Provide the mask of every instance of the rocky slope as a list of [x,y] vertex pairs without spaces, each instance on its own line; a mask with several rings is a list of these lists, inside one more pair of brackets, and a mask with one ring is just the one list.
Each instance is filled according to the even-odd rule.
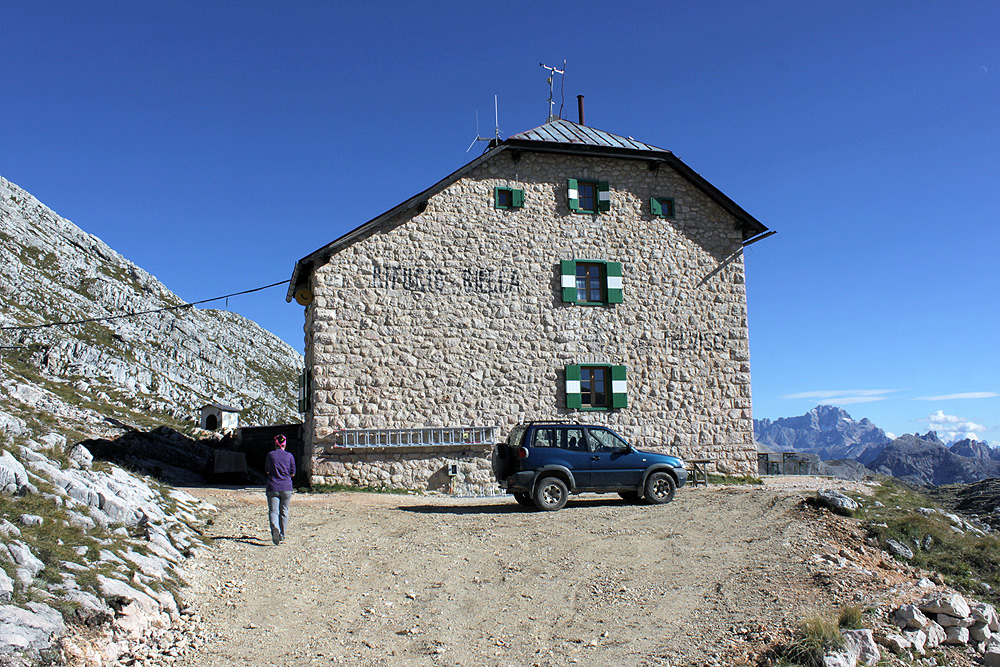
[[[132,317],[127,314],[183,305],[183,301],[156,279],[94,237],[56,214],[21,188],[0,177],[0,347],[0,370],[4,379],[3,411],[22,420],[56,419],[76,423],[81,436],[107,435],[108,417],[126,423],[153,426],[159,417],[191,422],[196,410],[210,401],[243,407],[242,424],[265,424],[298,420],[295,403],[302,358],[290,346],[249,320],[228,311],[185,308]],[[65,326],[30,328],[57,322],[110,317],[116,318]],[[36,389],[47,390],[55,397],[40,405]],[[109,416],[103,407],[115,404],[117,413]]]

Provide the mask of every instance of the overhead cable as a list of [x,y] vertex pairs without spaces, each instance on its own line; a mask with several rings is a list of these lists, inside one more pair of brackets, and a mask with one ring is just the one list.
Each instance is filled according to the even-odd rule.
[[0,327],[4,331],[24,331],[66,326],[114,320],[168,311],[188,309],[201,304],[217,301],[231,297],[256,292],[289,283],[290,279],[261,287],[194,302],[144,311],[134,312],[117,315],[51,323],[31,326],[8,326]]

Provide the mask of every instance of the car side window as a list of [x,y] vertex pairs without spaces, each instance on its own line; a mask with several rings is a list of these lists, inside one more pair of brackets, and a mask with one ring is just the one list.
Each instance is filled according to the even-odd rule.
[[532,447],[552,447],[556,445],[555,437],[556,433],[556,430],[552,428],[539,428],[534,431],[532,442]]
[[623,450],[627,448],[627,443],[616,434],[611,431],[604,429],[593,429],[588,429],[589,436],[593,439],[595,451],[600,452],[613,452]]
[[572,451],[587,451],[588,447],[584,435],[584,430],[581,428],[567,428],[562,430],[561,434],[562,440],[559,444],[560,447]]

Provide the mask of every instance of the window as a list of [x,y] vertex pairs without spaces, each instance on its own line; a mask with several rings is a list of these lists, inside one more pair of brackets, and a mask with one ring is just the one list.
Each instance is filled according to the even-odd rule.
[[565,367],[566,379],[566,407],[570,409],[591,410],[604,410],[627,407],[627,374],[625,366],[615,366],[603,365],[570,365]]
[[610,189],[608,181],[599,181],[568,179],[568,200],[570,210],[585,213],[594,213],[610,211]]
[[560,264],[561,280],[561,294],[563,302],[585,305],[614,304],[623,302],[622,263],[599,260],[562,260]]
[[666,197],[653,197],[650,201],[651,212],[655,216],[667,218],[671,218],[675,217],[674,199]]
[[604,264],[576,262],[576,302],[603,302],[603,294],[605,281],[603,276]]
[[506,210],[520,208],[523,206],[523,190],[503,187],[494,187],[494,208]]
[[589,435],[594,442],[593,450],[597,452],[614,452],[628,449],[627,443],[619,436],[610,430],[597,428],[588,428]]

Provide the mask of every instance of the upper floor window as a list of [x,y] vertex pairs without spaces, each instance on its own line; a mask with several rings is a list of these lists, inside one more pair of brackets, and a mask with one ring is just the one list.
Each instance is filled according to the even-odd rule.
[[494,206],[498,209],[514,209],[523,207],[523,190],[519,189],[502,187],[494,187]]
[[560,264],[561,278],[561,294],[563,302],[587,305],[623,303],[622,263],[600,260],[562,260]]
[[651,212],[655,216],[667,218],[671,218],[675,217],[675,212],[674,199],[667,197],[653,197],[650,201]]
[[570,210],[578,212],[593,213],[610,211],[610,189],[608,181],[568,179],[568,200]]

